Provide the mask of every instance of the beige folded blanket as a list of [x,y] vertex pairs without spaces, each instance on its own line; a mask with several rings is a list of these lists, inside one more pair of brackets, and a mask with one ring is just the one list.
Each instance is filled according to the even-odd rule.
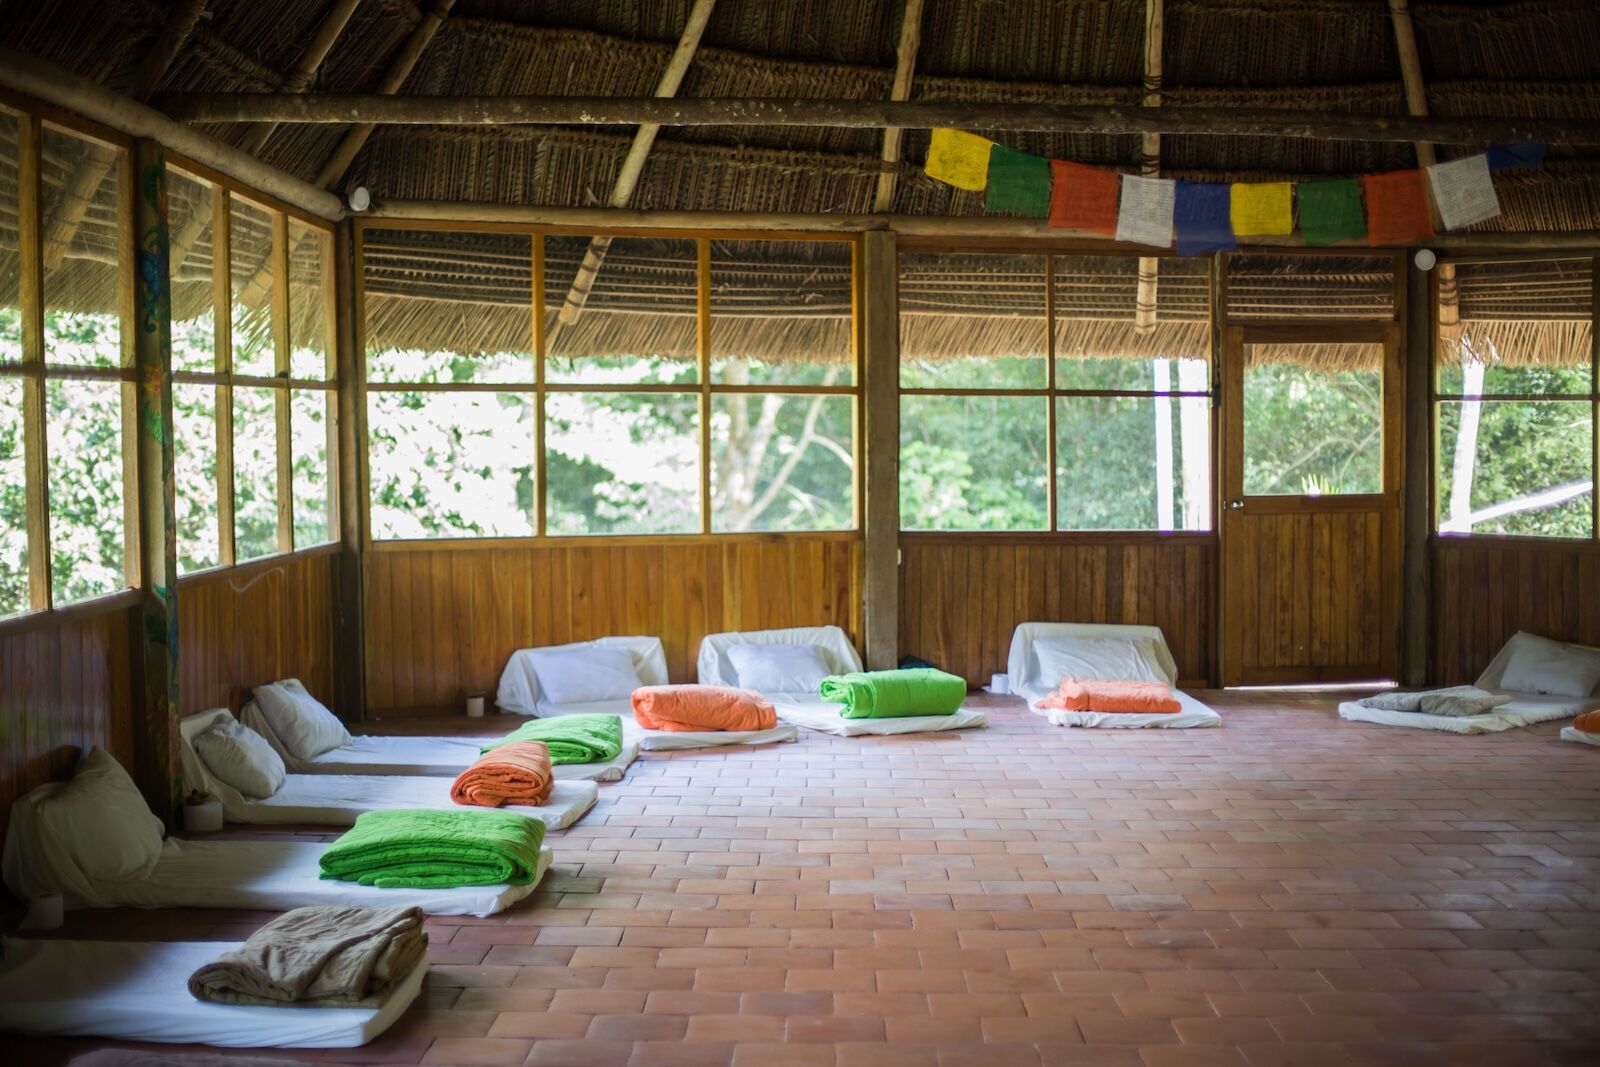
[[196,999],[228,1004],[345,1007],[378,1007],[394,985],[409,975],[425,954],[428,939],[422,928],[424,914],[418,907],[367,908],[363,907],[303,907],[286,913],[255,932],[241,947],[198,969],[189,979],[189,990]]
[[1488,713],[1512,700],[1509,696],[1494,693],[1472,686],[1457,686],[1437,690],[1418,692],[1393,692],[1378,694],[1359,701],[1361,706],[1378,710],[1420,713],[1454,717],[1469,717]]

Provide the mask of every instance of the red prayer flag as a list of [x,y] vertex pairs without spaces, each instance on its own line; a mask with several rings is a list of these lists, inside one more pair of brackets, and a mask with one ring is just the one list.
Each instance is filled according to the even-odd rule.
[[1426,173],[1421,168],[1363,176],[1367,213],[1367,236],[1369,244],[1376,246],[1402,245],[1434,236]]
[[1048,225],[1113,236],[1117,228],[1119,184],[1120,176],[1117,172],[1058,160],[1051,160],[1052,182]]

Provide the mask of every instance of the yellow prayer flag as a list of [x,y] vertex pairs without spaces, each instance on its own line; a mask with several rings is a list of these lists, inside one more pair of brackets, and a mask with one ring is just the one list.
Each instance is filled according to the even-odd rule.
[[1291,183],[1285,182],[1232,185],[1230,211],[1233,230],[1236,236],[1255,235],[1287,235],[1293,231],[1292,197]]
[[974,191],[983,191],[987,184],[990,152],[994,142],[985,138],[954,129],[937,128],[933,130],[925,170],[928,176],[959,188]]

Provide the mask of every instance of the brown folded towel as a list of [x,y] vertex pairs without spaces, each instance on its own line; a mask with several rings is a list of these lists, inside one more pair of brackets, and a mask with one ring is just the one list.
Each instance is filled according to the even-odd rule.
[[412,972],[426,953],[427,937],[422,928],[424,913],[418,908],[304,907],[285,913],[255,932],[243,945],[197,970],[189,979],[189,992],[198,1000],[229,1004],[346,1007],[377,1007],[385,1000],[391,988]]

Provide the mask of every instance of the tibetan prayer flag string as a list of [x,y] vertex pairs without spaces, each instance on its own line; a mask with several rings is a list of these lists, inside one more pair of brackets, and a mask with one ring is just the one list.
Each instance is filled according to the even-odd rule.
[[1120,208],[1116,233],[1117,240],[1132,243],[1162,247],[1167,247],[1172,241],[1173,218],[1176,182],[1170,180],[1124,175],[1121,180]]
[[1354,178],[1323,181],[1297,183],[1296,192],[1300,228],[1308,246],[1326,246],[1342,241],[1364,239],[1368,233],[1361,195],[1360,183]]
[[1419,169],[1364,176],[1362,180],[1366,198],[1368,242],[1374,246],[1402,245],[1434,236],[1425,173]]
[[987,187],[990,153],[994,143],[984,138],[958,130],[939,128],[933,130],[925,170],[928,176],[959,188],[971,191],[982,191]]
[[1491,176],[1486,155],[1480,154],[1427,167],[1427,171],[1433,199],[1445,228],[1455,230],[1498,216],[1501,210]]
[[1048,222],[1050,226],[1112,236],[1116,234],[1118,223],[1118,202],[1120,175],[1113,171],[1053,159],[1050,164],[1052,182]]
[[1189,256],[1232,250],[1237,246],[1230,218],[1229,186],[1222,184],[1178,181],[1175,192],[1173,228],[1176,238],[1176,248],[1179,255]]
[[1049,214],[1051,202],[1051,167],[1048,159],[1011,149],[995,143],[989,157],[986,197],[986,209],[991,212],[1005,211],[1042,219]]

